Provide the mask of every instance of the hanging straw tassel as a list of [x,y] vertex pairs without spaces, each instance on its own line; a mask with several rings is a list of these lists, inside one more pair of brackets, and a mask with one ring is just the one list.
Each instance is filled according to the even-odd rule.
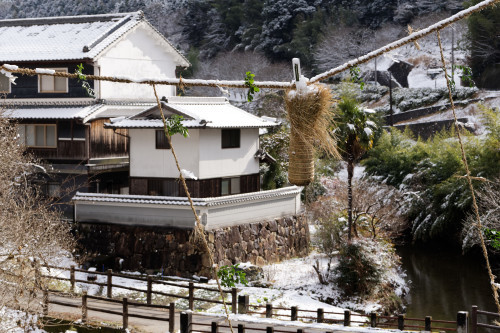
[[305,186],[314,180],[314,164],[315,148],[319,148],[332,155],[339,156],[330,129],[333,125],[332,121],[331,110],[332,96],[330,90],[324,85],[317,84],[307,86],[305,78],[300,75],[300,65],[297,58],[293,60],[294,67],[295,85],[297,89],[288,91],[285,95],[285,105],[291,128],[290,134],[288,179],[290,183],[300,186]]

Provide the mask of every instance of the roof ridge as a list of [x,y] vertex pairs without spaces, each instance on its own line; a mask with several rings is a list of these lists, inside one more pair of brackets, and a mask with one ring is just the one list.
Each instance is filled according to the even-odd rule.
[[[88,52],[117,30],[133,18],[133,14],[130,14],[125,16],[115,24],[109,29],[96,38],[96,39],[89,44],[85,45],[84,46],[82,51],[84,52]],[[143,17],[143,14],[142,13],[140,19],[144,18]]]
[[118,18],[122,18],[135,15],[142,16],[144,15],[142,11],[138,11],[136,12],[106,14],[86,15],[64,16],[40,17],[38,18],[28,18],[16,19],[0,20],[0,27],[17,26],[26,26],[44,24],[53,24],[76,23],[85,23],[90,22],[109,21]]

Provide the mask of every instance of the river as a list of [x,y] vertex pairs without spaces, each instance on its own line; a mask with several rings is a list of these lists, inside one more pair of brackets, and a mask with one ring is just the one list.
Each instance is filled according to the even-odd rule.
[[466,311],[470,313],[472,305],[477,305],[479,309],[489,311],[496,312],[488,277],[483,257],[479,255],[461,255],[455,251],[447,249],[430,249],[414,248],[410,246],[397,248],[398,253],[402,258],[402,265],[411,281],[409,300],[406,317],[420,318],[431,316],[435,319],[455,320],[458,311]]

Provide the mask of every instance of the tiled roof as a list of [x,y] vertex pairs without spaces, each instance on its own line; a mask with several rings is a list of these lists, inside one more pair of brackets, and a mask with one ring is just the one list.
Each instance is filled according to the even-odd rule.
[[[111,194],[85,193],[77,192],[75,196],[71,199],[74,201],[105,202],[110,203],[127,203],[143,204],[166,205],[189,206],[188,198],[184,197],[151,196],[143,195],[131,195]],[[217,206],[248,201],[263,200],[276,197],[296,195],[302,191],[302,187],[293,186],[272,190],[263,191],[209,198],[192,198],[194,206]]]
[[[226,98],[222,97],[170,97],[161,103],[166,115],[174,113],[184,116],[183,125],[188,128],[257,128],[272,127],[278,125],[274,121],[257,117],[249,113],[230,104]],[[161,120],[156,106],[130,118],[116,120],[107,126],[118,128],[160,128],[164,126]]]
[[[143,17],[143,12],[138,12],[98,15],[54,17],[26,19],[0,20],[0,62],[35,61],[49,61],[95,59],[104,49],[140,23],[145,22],[150,27],[157,32]],[[190,64],[179,52],[180,59],[183,65]],[[173,46],[158,32],[161,37],[175,50]]]
[[14,119],[80,119],[86,122],[100,118],[106,118],[122,116],[130,116],[151,107],[152,103],[140,103],[122,104],[116,105],[112,104],[100,103],[87,104],[75,105],[71,103],[65,104],[63,101],[46,104],[8,105],[3,108],[3,116]]
[[3,115],[9,118],[16,119],[82,119],[95,112],[104,105],[101,104],[97,104],[90,106],[45,106],[41,107],[31,106],[24,107],[22,106],[18,106],[14,108],[4,110]]

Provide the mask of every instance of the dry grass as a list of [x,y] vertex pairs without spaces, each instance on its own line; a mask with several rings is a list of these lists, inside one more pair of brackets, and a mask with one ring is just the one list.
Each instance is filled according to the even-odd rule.
[[289,181],[293,184],[304,186],[310,183],[314,177],[314,152],[316,148],[320,149],[331,155],[339,156],[334,138],[331,133],[332,121],[332,115],[331,111],[332,97],[330,89],[323,85],[309,86],[306,92],[288,91],[285,95],[285,105],[289,122],[291,126],[289,157],[290,161],[289,174]]

